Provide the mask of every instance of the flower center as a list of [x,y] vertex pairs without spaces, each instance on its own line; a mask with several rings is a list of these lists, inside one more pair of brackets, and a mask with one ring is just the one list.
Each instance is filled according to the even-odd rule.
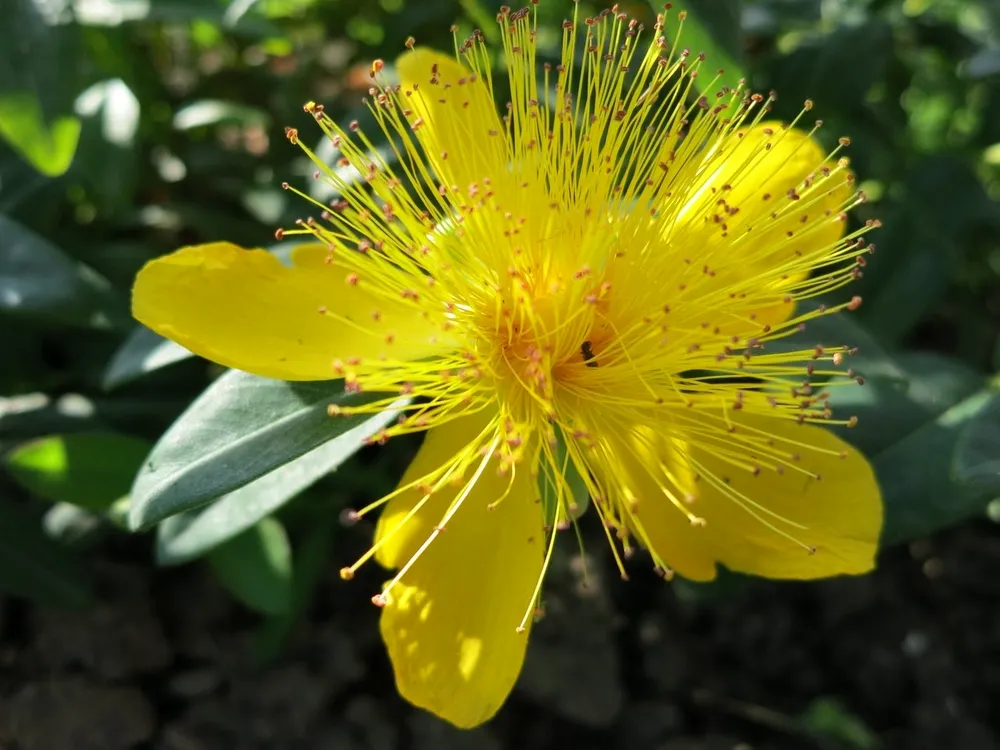
[[493,375],[500,400],[517,421],[534,422],[537,418],[552,419],[556,418],[554,402],[557,389],[574,379],[574,374],[597,364],[589,335],[594,326],[596,307],[592,290],[593,281],[581,274],[536,268],[521,270],[512,267],[495,292],[492,309],[484,312],[479,323],[480,351],[487,352],[488,369]]

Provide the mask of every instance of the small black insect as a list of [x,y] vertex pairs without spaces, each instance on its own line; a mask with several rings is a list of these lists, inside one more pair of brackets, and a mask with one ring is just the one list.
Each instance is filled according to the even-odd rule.
[[592,345],[590,341],[584,341],[581,345],[581,354],[587,367],[599,367],[592,349]]

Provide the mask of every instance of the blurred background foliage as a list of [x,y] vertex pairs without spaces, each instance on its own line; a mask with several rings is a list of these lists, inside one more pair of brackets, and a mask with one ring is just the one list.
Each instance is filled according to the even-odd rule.
[[[270,246],[275,229],[309,212],[306,205],[279,187],[287,179],[329,199],[311,180],[312,168],[282,136],[286,125],[321,143],[301,105],[314,98],[339,122],[363,117],[371,58],[393,59],[410,35],[420,43],[450,49],[449,27],[490,30],[499,2],[481,0],[6,0],[0,29],[0,455],[0,594],[60,606],[95,606],[94,568],[119,555],[147,566],[176,566],[207,555],[211,571],[234,598],[262,616],[254,651],[261,660],[273,659],[323,576],[347,560],[339,545],[358,546],[337,521],[342,509],[372,500],[392,486],[414,450],[413,441],[354,452],[375,422],[330,427],[324,408],[340,395],[335,385],[295,388],[221,371],[137,326],[129,317],[129,286],[143,262],[185,244],[222,239],[250,246]],[[911,541],[970,517],[1000,514],[1000,413],[993,391],[1000,347],[1000,4],[982,0],[689,0],[686,44],[758,91],[777,91],[776,116],[791,120],[809,97],[826,145],[848,134],[852,162],[869,200],[854,219],[881,218],[876,252],[856,290],[866,302],[855,316],[818,323],[806,336],[858,346],[867,385],[837,398],[863,421],[849,436],[872,457],[887,495],[887,542]],[[795,726],[846,747],[871,748],[874,741],[833,703],[821,703]],[[569,0],[542,0],[543,53],[558,54],[558,22],[572,12]],[[622,7],[652,26],[657,9],[636,0]],[[130,524],[156,530],[130,537]],[[274,456],[261,448],[281,443]],[[602,6],[582,3],[584,14]]]

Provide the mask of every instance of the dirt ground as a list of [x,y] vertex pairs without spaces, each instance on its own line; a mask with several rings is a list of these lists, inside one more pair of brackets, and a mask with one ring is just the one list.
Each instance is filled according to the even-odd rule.
[[[636,558],[630,582],[621,583],[598,543],[591,543],[591,586],[580,587],[580,559],[568,555],[556,565],[543,619],[534,630],[526,667],[515,693],[493,723],[473,732],[460,732],[405,704],[395,693],[391,673],[377,636],[377,611],[367,601],[381,574],[373,568],[349,584],[338,580],[335,561],[311,611],[274,664],[258,670],[249,658],[259,619],[229,600],[202,565],[154,572],[141,561],[148,552],[129,540],[109,551],[100,572],[102,603],[86,612],[54,611],[7,600],[0,609],[0,748],[7,750],[482,750],[558,748],[652,750],[875,750],[1000,750],[1000,545],[1000,529],[984,520],[882,554],[877,573],[806,585],[738,580],[708,592],[683,583],[664,584]],[[364,529],[348,535],[348,546],[365,544]]]

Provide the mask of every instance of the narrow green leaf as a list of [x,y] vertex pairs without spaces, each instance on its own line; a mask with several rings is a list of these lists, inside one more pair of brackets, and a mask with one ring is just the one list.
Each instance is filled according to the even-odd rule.
[[144,528],[168,517],[195,508],[243,486],[321,445],[365,421],[366,416],[330,418],[326,410],[330,404],[357,405],[379,399],[379,394],[345,394],[341,382],[290,383],[258,377],[236,371],[229,371],[220,377],[183,413],[158,442],[137,477],[131,493],[130,525],[134,529]]
[[232,594],[247,606],[265,614],[283,614],[289,612],[292,596],[292,570],[290,545],[284,527],[274,518],[265,518],[246,531],[213,550],[208,559],[219,579]]
[[129,319],[126,304],[114,294],[106,280],[91,269],[71,259],[47,240],[13,220],[0,214],[0,312],[49,320],[76,326],[107,328],[121,326]]
[[55,502],[67,503],[92,511],[106,510],[117,500],[127,494],[137,471],[151,447],[147,441],[115,433],[78,433],[44,438],[20,445],[5,456],[4,463],[11,476],[22,486],[39,497]]
[[10,502],[0,500],[0,592],[54,606],[82,607],[91,601],[91,589],[80,560],[68,550],[45,536],[38,518]]
[[[195,559],[271,514],[327,473],[332,472],[357,451],[367,438],[376,433],[395,419],[399,412],[387,410],[359,423],[303,455],[204,507],[165,519],[158,527],[156,555],[160,565],[176,565]],[[332,436],[337,423],[331,421],[329,425]]]
[[193,353],[182,346],[140,325],[133,330],[115,353],[106,368],[102,380],[104,390],[110,390],[139,378],[143,375],[176,362],[193,357]]
[[311,528],[295,549],[293,557],[293,573],[292,604],[287,613],[270,616],[262,625],[255,640],[255,659],[258,664],[266,664],[278,656],[291,631],[310,605],[315,591],[327,568],[335,526],[333,519],[327,519]]
[[989,403],[970,422],[961,433],[957,442],[953,466],[953,474],[958,482],[1000,493],[1000,394],[995,393]]

